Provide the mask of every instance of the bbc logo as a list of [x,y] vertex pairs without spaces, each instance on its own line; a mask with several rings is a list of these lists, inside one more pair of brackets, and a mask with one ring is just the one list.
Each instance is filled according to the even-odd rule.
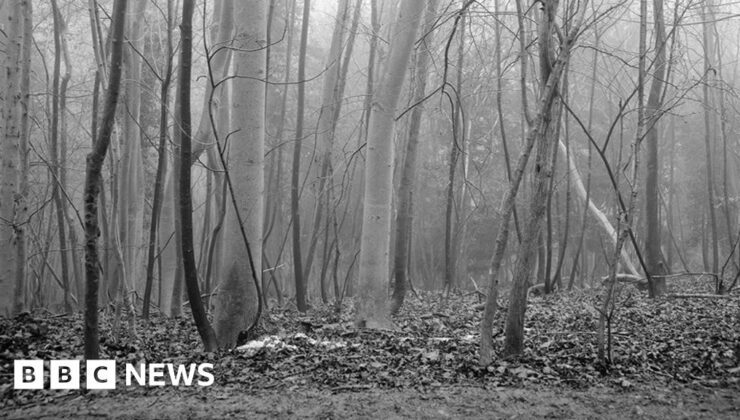
[[[50,360],[49,365],[49,389],[79,389],[81,380],[80,360]],[[14,360],[14,389],[44,389],[44,360]],[[116,365],[115,360],[86,360],[86,389],[116,389]]]
[[[182,365],[177,365],[170,363],[141,363],[137,365],[127,363],[121,372],[125,372],[125,383],[127,387],[136,384],[140,386],[210,386],[214,384],[213,364],[209,363]],[[81,360],[50,360],[49,365],[49,389],[79,389],[82,382],[81,365]],[[86,360],[85,382],[87,390],[116,389],[116,360]],[[45,389],[45,366],[43,360],[14,360],[14,389]]]

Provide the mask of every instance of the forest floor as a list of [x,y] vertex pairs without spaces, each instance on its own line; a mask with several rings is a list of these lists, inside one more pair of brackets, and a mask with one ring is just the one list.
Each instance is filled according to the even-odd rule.
[[[77,418],[84,417],[149,418],[547,418],[740,418],[740,292],[725,298],[665,298],[652,301],[630,287],[619,294],[613,334],[612,364],[606,369],[599,368],[596,359],[597,292],[570,292],[529,299],[526,324],[525,355],[515,360],[496,359],[491,366],[481,367],[477,364],[478,330],[481,313],[475,295],[426,293],[409,297],[393,331],[356,330],[351,323],[351,301],[347,301],[340,312],[330,305],[316,307],[301,315],[293,308],[271,308],[261,337],[232,352],[203,353],[190,318],[138,320],[136,334],[122,327],[115,333],[109,317],[101,317],[101,357],[118,361],[118,388],[110,391],[58,390],[13,390],[13,359],[80,359],[82,352],[82,322],[80,316],[25,315],[0,321],[0,418]],[[125,386],[122,365],[144,363],[213,363],[214,385],[206,387],[165,387]],[[682,293],[706,292],[693,283],[672,283]],[[501,316],[496,333],[497,351],[503,341]]]

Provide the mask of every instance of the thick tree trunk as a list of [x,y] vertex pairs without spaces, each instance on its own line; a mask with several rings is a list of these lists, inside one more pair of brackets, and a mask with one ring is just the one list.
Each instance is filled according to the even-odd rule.
[[[411,237],[413,221],[413,193],[416,176],[416,165],[419,137],[424,104],[419,103],[411,112],[407,137],[405,158],[402,166],[398,197],[398,208],[396,218],[393,296],[390,311],[393,315],[402,307],[408,285],[409,259]],[[412,103],[418,103],[424,99],[428,75],[428,66],[430,59],[430,46],[433,42],[432,29],[436,15],[438,0],[430,0],[427,5],[422,33],[427,34],[416,53],[416,61],[415,68],[416,80]]]
[[394,154],[392,139],[396,106],[401,92],[411,52],[425,3],[413,0],[403,0],[391,40],[391,49],[386,72],[376,94],[371,111],[370,127],[368,136],[360,262],[359,289],[359,297],[355,323],[360,327],[377,328],[390,327],[391,323],[388,316],[387,299],[391,213],[392,177]]
[[21,138],[20,104],[21,98],[21,71],[20,67],[22,38],[21,21],[22,17],[20,0],[6,1],[0,12],[0,24],[3,30],[0,40],[4,46],[2,59],[4,70],[0,80],[0,86],[5,93],[3,107],[2,123],[0,121],[0,133],[2,133],[2,169],[0,173],[0,231],[0,286],[3,291],[0,301],[0,316],[9,315],[17,308],[16,296],[17,290],[13,292],[17,285],[18,265],[26,262],[18,260],[18,246],[17,225],[24,222],[17,218],[19,184],[22,167],[20,160],[24,152],[20,148]]
[[25,307],[26,273],[27,262],[26,233],[27,229],[26,222],[28,215],[27,199],[29,194],[29,167],[28,156],[30,132],[29,127],[30,92],[30,78],[32,29],[32,2],[28,0],[19,1],[23,20],[22,41],[20,50],[21,60],[20,83],[20,109],[18,110],[20,119],[19,148],[19,192],[16,205],[16,261],[17,267],[14,294],[14,313],[20,313]]
[[225,348],[232,348],[236,345],[239,334],[247,330],[258,321],[260,308],[259,285],[262,275],[262,235],[264,204],[264,159],[265,85],[262,81],[266,72],[265,50],[267,7],[266,0],[256,0],[249,3],[239,3],[235,13],[236,37],[233,54],[235,78],[233,82],[232,109],[235,117],[229,130],[232,134],[228,146],[228,159],[226,173],[233,205],[228,208],[225,224],[225,253],[223,261],[224,268],[215,305],[214,324],[219,345]]

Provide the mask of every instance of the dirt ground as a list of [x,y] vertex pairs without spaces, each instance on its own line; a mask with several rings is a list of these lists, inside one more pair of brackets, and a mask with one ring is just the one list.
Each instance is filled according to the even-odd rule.
[[82,395],[78,392],[50,397],[46,400],[0,414],[8,419],[104,418],[141,419],[237,418],[309,418],[332,419],[357,418],[380,419],[409,418],[487,418],[523,419],[538,418],[563,419],[740,419],[740,388],[710,388],[695,386],[638,385],[626,390],[610,387],[594,387],[584,390],[561,389],[545,386],[522,388],[499,388],[447,387],[422,390],[376,390],[359,388],[316,391],[300,389],[268,390],[246,395],[243,390],[219,386],[197,390],[174,389],[147,391],[118,391],[114,394],[101,393]]

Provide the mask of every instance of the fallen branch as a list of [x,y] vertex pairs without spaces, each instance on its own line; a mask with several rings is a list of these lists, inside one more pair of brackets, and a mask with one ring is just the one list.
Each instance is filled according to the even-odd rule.
[[677,298],[686,299],[696,298],[717,299],[732,299],[736,297],[729,295],[707,294],[669,294],[665,297],[670,298],[679,299]]

